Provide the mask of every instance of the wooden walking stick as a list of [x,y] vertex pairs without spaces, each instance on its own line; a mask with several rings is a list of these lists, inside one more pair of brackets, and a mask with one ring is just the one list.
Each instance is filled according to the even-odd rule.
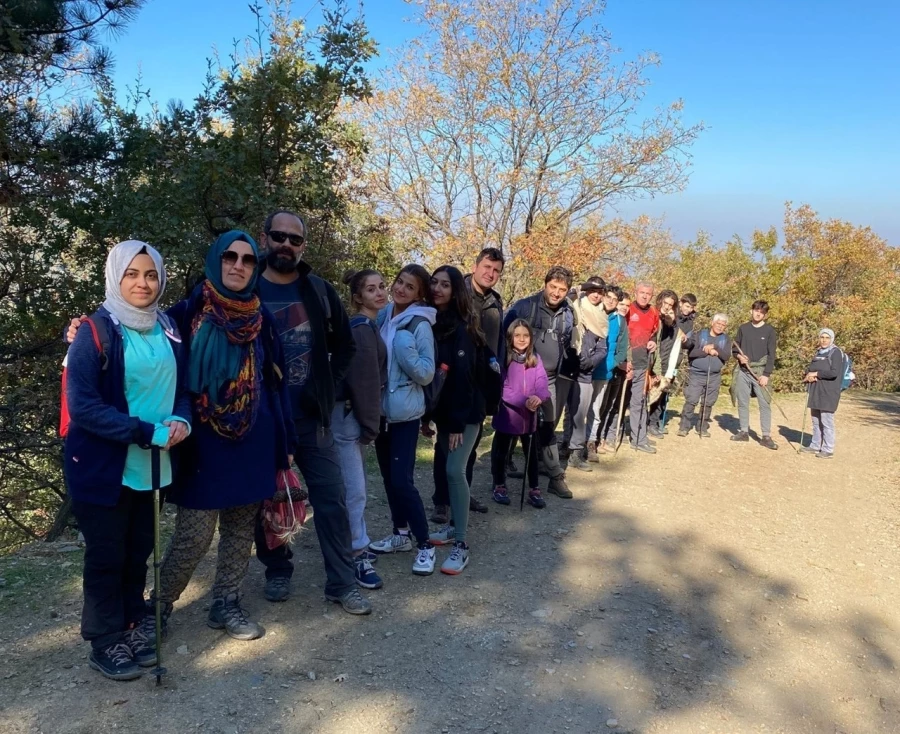
[[806,397],[803,414],[801,433],[799,442],[799,446],[796,450],[799,455],[803,446],[803,438],[805,431],[805,426],[808,409],[809,397],[809,386],[807,383]]

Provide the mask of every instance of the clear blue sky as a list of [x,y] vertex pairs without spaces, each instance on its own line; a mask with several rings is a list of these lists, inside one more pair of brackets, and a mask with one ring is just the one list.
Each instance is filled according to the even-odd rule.
[[[665,103],[681,96],[685,101],[685,120],[702,121],[709,127],[695,146],[691,178],[684,193],[623,204],[619,213],[663,215],[678,238],[689,238],[702,228],[720,242],[735,233],[748,238],[753,229],[781,225],[785,200],[810,204],[823,215],[870,226],[894,245],[900,245],[900,64],[897,34],[900,23],[900,3],[893,0],[682,0],[609,0],[604,23],[627,57],[642,51],[656,51],[663,65],[652,73],[651,102]],[[234,39],[251,34],[256,26],[244,0],[150,0],[126,33],[110,43],[116,62],[116,81],[120,89],[132,82],[140,68],[153,98],[164,105],[171,98],[191,99],[199,90],[213,46],[226,56]],[[413,10],[400,0],[368,0],[365,5],[366,20],[383,53],[372,68],[387,63],[391,52],[419,31],[408,19]],[[314,26],[321,18],[317,0],[295,0],[294,13]]]

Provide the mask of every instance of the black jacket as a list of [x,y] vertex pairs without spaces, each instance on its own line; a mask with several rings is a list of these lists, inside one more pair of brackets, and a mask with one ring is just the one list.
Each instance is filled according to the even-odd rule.
[[464,322],[457,319],[455,324],[436,324],[434,328],[437,350],[435,363],[449,365],[446,381],[441,391],[436,410],[425,419],[434,421],[439,431],[451,433],[462,433],[467,425],[482,424],[486,414],[484,397],[478,386],[478,350],[469,333]]
[[[299,278],[296,282],[313,330],[313,341],[310,376],[303,388],[302,398],[304,411],[318,421],[323,428],[329,428],[338,385],[344,379],[356,350],[347,313],[336,291],[330,283],[313,274],[309,265],[301,260],[297,267]],[[260,278],[266,267],[266,261],[262,260]],[[330,311],[330,318],[326,318],[326,311]]]
[[479,317],[481,329],[485,335],[487,345],[502,365],[505,349],[505,333],[503,327],[503,306],[501,296],[492,289],[483,296],[475,291],[472,284],[472,275],[467,275],[464,280],[471,295],[474,311]]
[[835,347],[830,351],[828,355],[820,356],[816,354],[805,372],[817,372],[817,381],[809,384],[809,408],[826,412],[836,412],[840,400],[844,369],[844,355],[840,349]]
[[339,390],[338,399],[348,403],[360,428],[360,443],[369,444],[379,435],[382,407],[383,389],[387,382],[387,353],[386,346],[374,321],[358,314],[351,319],[353,337],[357,350]]
[[[689,336],[686,346],[691,371],[697,372],[715,374],[721,373],[724,366],[731,357],[731,339],[724,333],[716,337],[711,334],[709,330],[705,329],[699,332],[694,332]],[[715,346],[719,356],[709,356],[702,350],[708,343]]]
[[561,367],[564,356],[571,348],[571,339],[575,321],[574,312],[568,300],[564,300],[554,312],[547,306],[543,290],[531,296],[519,300],[508,310],[504,319],[503,330],[507,330],[509,326],[515,319],[522,318],[531,325],[534,338],[534,351],[540,356],[550,381],[554,380]]
[[573,347],[567,352],[560,371],[560,375],[587,384],[591,383],[594,371],[601,362],[606,358],[608,351],[608,345],[606,337],[599,337],[589,330],[585,329],[580,353],[576,353]]

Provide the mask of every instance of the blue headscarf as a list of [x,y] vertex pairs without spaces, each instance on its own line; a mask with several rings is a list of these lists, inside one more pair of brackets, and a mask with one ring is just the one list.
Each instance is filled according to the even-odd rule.
[[188,389],[197,396],[196,407],[202,421],[209,421],[215,431],[226,438],[238,438],[252,428],[256,417],[261,374],[262,349],[259,337],[262,324],[262,316],[260,300],[254,289],[259,271],[258,265],[245,287],[237,293],[223,284],[221,256],[235,240],[246,240],[258,258],[259,250],[253,238],[241,231],[233,230],[220,236],[210,248],[205,261],[206,280],[199,287],[200,304],[191,326],[192,337],[188,378]]
[[257,267],[244,289],[239,292],[232,291],[225,286],[222,280],[222,255],[236,240],[242,240],[248,243],[252,249],[253,253],[259,261],[260,254],[258,245],[250,235],[240,230],[232,230],[219,236],[210,248],[205,259],[205,275],[219,293],[227,298],[243,301],[252,299],[259,272],[259,267]]

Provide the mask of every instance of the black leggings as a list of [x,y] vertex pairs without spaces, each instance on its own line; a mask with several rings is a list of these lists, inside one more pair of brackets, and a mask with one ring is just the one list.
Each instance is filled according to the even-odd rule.
[[521,440],[524,454],[526,458],[526,465],[525,470],[528,481],[528,485],[530,489],[538,488],[538,466],[537,447],[532,447],[533,435],[520,436],[503,433],[498,431],[494,433],[491,454],[491,467],[494,486],[506,484],[506,471],[511,447],[516,440]]

